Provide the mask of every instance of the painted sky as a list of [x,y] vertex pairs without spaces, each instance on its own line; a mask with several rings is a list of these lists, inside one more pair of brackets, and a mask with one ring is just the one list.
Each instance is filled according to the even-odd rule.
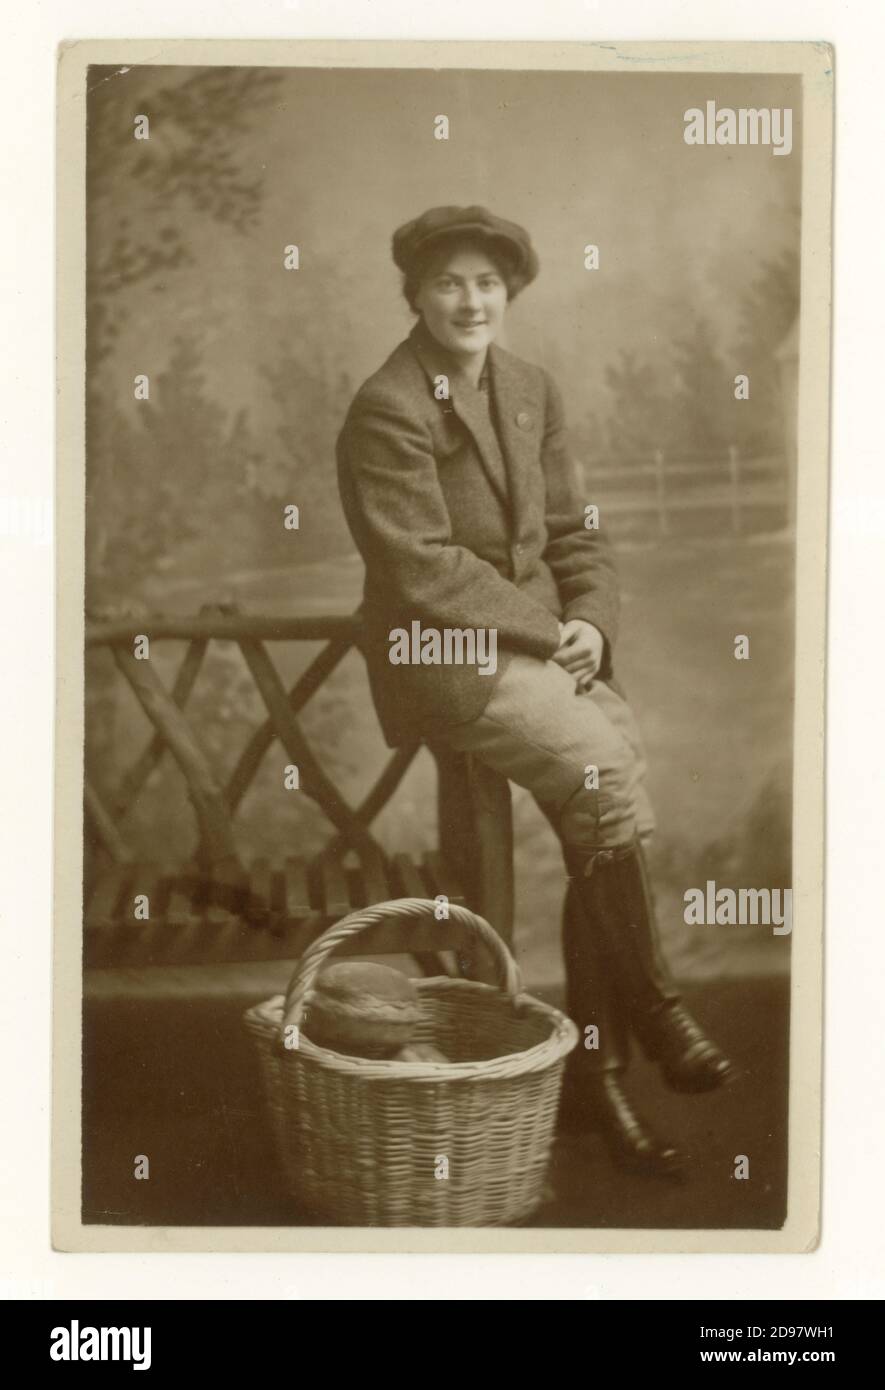
[[[188,206],[182,214],[195,263],[119,300],[129,316],[112,365],[128,386],[136,370],[161,371],[176,330],[199,330],[213,388],[227,407],[247,406],[256,424],[267,404],[259,366],[292,342],[329,372],[343,370],[357,383],[377,367],[408,331],[412,321],[389,252],[393,228],[432,205],[480,203],[528,228],[540,257],[541,275],[511,307],[503,344],[556,371],[571,416],[599,406],[604,366],[624,348],[665,358],[672,338],[694,309],[709,314],[727,344],[736,326],[737,297],[761,260],[798,242],[801,146],[801,80],[797,77],[696,75],[286,69],[278,99],[249,135],[232,135],[246,170],[263,172],[265,193],[259,224],[247,237],[220,227]],[[683,111],[712,99],[721,107],[792,107],[795,145],[790,157],[776,157],[765,147],[692,147],[683,142]],[[175,139],[153,95],[163,86],[187,79],[188,69],[131,69],[132,111],[151,114],[153,141]],[[168,214],[134,198],[130,205],[147,226]],[[282,269],[283,246],[299,245],[302,267],[294,273]],[[601,269],[585,271],[582,250],[589,241],[600,246]],[[433,119],[442,112],[450,118],[450,140],[433,139]],[[118,207],[131,199],[123,181]]]

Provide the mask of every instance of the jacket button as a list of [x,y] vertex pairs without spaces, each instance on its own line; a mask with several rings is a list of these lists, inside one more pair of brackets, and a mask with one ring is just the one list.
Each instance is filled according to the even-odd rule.
[[532,427],[532,416],[526,412],[522,411],[516,415],[516,424],[520,429],[527,430]]

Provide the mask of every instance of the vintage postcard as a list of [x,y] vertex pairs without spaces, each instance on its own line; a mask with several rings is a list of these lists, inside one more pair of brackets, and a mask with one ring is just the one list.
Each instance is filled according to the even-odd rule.
[[69,42],[58,67],[58,657],[52,1236],[57,1249],[108,1251],[810,1251],[820,1234],[825,618],[828,471],[833,48],[814,43]]

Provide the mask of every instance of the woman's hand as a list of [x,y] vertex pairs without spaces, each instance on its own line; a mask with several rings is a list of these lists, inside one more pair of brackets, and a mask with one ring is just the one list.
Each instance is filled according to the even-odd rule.
[[602,633],[593,625],[581,619],[573,619],[560,624],[560,645],[552,659],[575,678],[578,692],[588,688],[602,663],[605,640]]

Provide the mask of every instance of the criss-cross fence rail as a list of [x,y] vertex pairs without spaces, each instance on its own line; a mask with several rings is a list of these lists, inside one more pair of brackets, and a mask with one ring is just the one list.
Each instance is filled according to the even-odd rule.
[[[295,957],[330,923],[356,908],[394,897],[439,897],[470,904],[510,940],[513,920],[512,824],[509,785],[469,757],[436,748],[439,847],[419,857],[384,850],[371,831],[374,820],[396,791],[419,749],[418,742],[395,750],[361,803],[352,807],[324,768],[323,750],[311,746],[298,715],[351,649],[360,647],[361,629],[357,615],[277,618],[245,613],[231,605],[205,606],[196,617],[129,616],[87,621],[87,647],[108,649],[149,724],[145,744],[109,794],[100,795],[90,766],[85,770],[84,813],[90,840],[99,848],[85,881],[85,959],[87,965],[202,963]],[[299,789],[315,802],[330,823],[328,841],[308,859],[295,846],[280,864],[259,857],[246,864],[237,845],[236,812],[267,751],[276,739],[299,772]],[[236,642],[267,714],[250,735],[229,776],[222,780],[187,717],[187,705],[212,641]],[[186,783],[198,830],[197,852],[184,863],[139,858],[126,836],[126,818],[151,774],[169,752]],[[409,942],[424,966],[435,971],[445,964],[435,952],[451,948],[468,951],[468,943],[455,926],[416,924]],[[270,644],[319,641],[325,645],[287,690],[269,651]],[[166,641],[188,644],[170,689],[164,685],[152,660],[138,655],[143,636],[151,646]],[[376,954],[396,949],[388,926],[360,937],[360,954]]]

